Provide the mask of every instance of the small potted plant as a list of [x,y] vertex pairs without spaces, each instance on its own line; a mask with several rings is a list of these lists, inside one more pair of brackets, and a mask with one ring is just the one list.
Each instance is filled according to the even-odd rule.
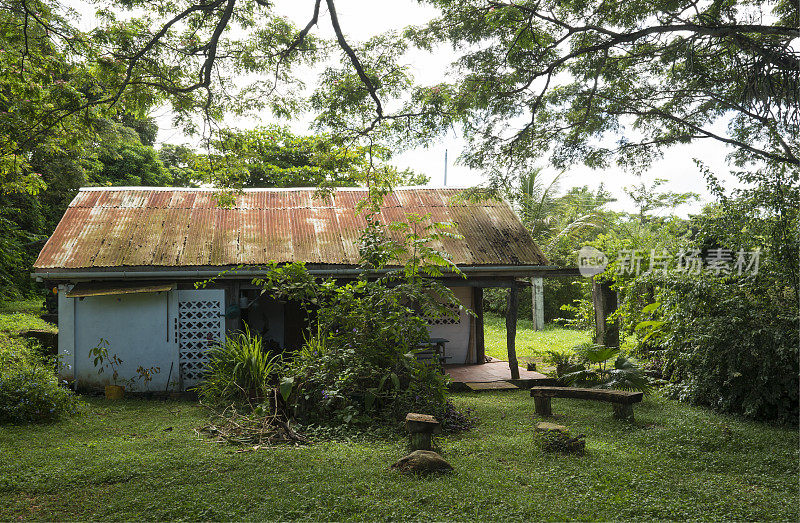
[[100,338],[98,345],[90,350],[88,358],[93,359],[94,366],[99,369],[97,370],[98,374],[103,374],[106,368],[110,368],[112,375],[113,384],[105,384],[105,397],[108,399],[122,399],[124,395],[124,387],[118,384],[119,378],[118,367],[124,362],[115,354],[109,356],[108,350],[110,345],[108,341],[103,338]]

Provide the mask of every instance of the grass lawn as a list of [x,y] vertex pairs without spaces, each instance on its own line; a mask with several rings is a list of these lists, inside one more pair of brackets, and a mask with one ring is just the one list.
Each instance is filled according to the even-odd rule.
[[[535,331],[531,320],[519,318],[516,339],[516,353],[521,366],[529,362],[537,362],[537,369],[544,370],[550,369],[546,365],[542,365],[542,359],[546,350],[553,350],[561,352],[571,352],[573,347],[580,344],[591,340],[591,331],[586,331],[564,328],[554,324],[547,324],[543,331]],[[484,318],[486,355],[503,360],[508,360],[506,340],[505,318],[494,314],[486,314]]]
[[0,337],[17,334],[21,331],[28,330],[45,330],[53,332],[57,330],[56,326],[43,320],[39,317],[43,311],[41,298],[36,300],[14,301],[6,302],[0,301]]
[[60,520],[109,519],[188,520],[234,520],[293,519],[328,520],[367,519],[549,520],[602,519],[798,520],[798,432],[794,430],[746,422],[655,397],[636,407],[637,422],[633,425],[611,420],[609,405],[565,399],[552,400],[558,422],[587,435],[587,455],[580,457],[545,454],[531,443],[536,420],[531,399],[521,391],[455,395],[457,405],[476,409],[481,423],[469,433],[440,441],[444,456],[456,467],[453,475],[423,479],[391,473],[386,468],[404,453],[404,439],[320,443],[307,447],[283,447],[242,453],[198,439],[192,429],[206,423],[205,412],[192,403],[134,400],[115,403],[89,398],[81,416],[54,424],[26,426],[0,426],[0,520],[33,519]]

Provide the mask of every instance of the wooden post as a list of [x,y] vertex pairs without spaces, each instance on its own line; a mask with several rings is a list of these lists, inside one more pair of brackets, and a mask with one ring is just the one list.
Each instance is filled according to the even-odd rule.
[[485,345],[484,322],[483,297],[483,288],[479,287],[474,287],[474,311],[476,315],[475,319],[476,323],[475,337],[476,359],[476,363],[481,364],[485,363]]
[[596,330],[595,343],[607,346],[619,346],[619,333],[617,323],[609,324],[607,321],[608,316],[612,314],[617,308],[617,297],[616,292],[612,290],[610,281],[601,281],[593,280],[592,289],[593,302],[595,313]]
[[507,348],[509,364],[512,379],[518,380],[520,377],[518,364],[515,347],[515,342],[516,334],[519,296],[518,287],[516,282],[512,282],[508,295],[507,311],[506,318],[507,344]]
[[543,279],[540,277],[531,278],[532,318],[534,330],[544,330],[544,307],[543,284]]

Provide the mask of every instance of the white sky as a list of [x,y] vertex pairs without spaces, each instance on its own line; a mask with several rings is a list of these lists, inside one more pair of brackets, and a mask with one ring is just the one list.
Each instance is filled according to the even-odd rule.
[[[623,187],[660,178],[670,180],[663,188],[679,192],[692,191],[702,194],[702,202],[682,206],[675,211],[681,215],[699,211],[703,204],[711,200],[703,178],[692,158],[700,158],[728,188],[736,182],[729,174],[725,158],[728,148],[710,139],[668,149],[665,158],[655,163],[649,171],[640,177],[617,168],[593,170],[581,166],[573,167],[562,175],[559,185],[563,191],[567,187],[586,185],[595,189],[601,182],[619,201],[610,207],[617,210],[634,211],[633,204],[622,191]],[[436,10],[428,6],[422,6],[413,0],[337,0],[336,4],[341,28],[351,42],[364,40],[374,35],[393,29],[398,30],[409,25],[422,24],[436,15]],[[401,168],[409,167],[430,177],[430,185],[439,186],[443,184],[445,149],[448,153],[447,186],[474,186],[484,181],[482,173],[455,163],[465,144],[452,130],[445,136],[432,140],[428,147],[405,151],[394,157],[392,163]],[[416,51],[407,58],[415,79],[422,84],[434,84],[447,79],[447,68],[456,56],[452,49],[446,48],[431,54]],[[276,0],[277,11],[290,18],[299,26],[305,26],[312,14],[313,0]],[[185,143],[196,145],[197,139],[183,136],[181,131],[172,127],[168,112],[159,111],[155,114],[161,127],[158,142]],[[317,28],[313,29],[315,34],[325,37],[334,37],[324,1]],[[248,128],[273,119],[267,114],[247,119],[238,118],[225,123],[240,128]],[[311,115],[289,123],[294,133],[307,133]],[[554,177],[556,173],[552,168],[547,168],[543,160],[546,177]],[[306,83],[313,87],[313,72],[309,71],[309,78]]]

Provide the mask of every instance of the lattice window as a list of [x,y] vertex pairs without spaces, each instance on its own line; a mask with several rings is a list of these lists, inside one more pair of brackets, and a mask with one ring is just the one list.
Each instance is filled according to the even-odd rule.
[[456,304],[453,304],[444,306],[452,313],[456,315],[444,314],[437,317],[427,317],[426,320],[429,325],[457,325],[461,324],[461,320],[460,307]]
[[221,299],[180,299],[178,306],[179,342],[179,359],[181,375],[184,387],[191,386],[197,383],[202,377],[203,371],[208,361],[207,352],[210,346],[221,338],[224,333],[224,318]]

